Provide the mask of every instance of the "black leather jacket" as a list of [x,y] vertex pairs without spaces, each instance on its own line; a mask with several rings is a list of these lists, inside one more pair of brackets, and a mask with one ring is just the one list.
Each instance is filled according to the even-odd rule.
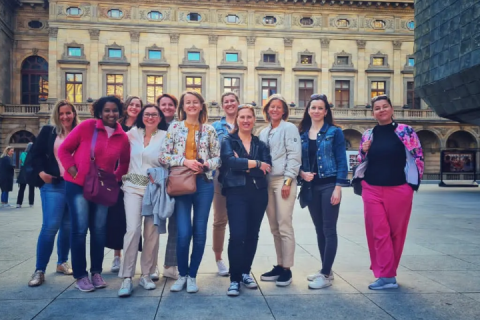
[[[248,164],[247,153],[240,138],[237,133],[232,133],[223,139],[221,147],[221,157],[222,165],[220,169],[219,181],[223,184],[223,188],[240,187],[246,185],[246,176],[248,175],[253,178],[254,183],[258,189],[267,188],[268,183],[263,171],[258,168],[252,168],[249,173],[245,172],[248,170]],[[252,135],[252,138],[250,150],[251,155],[250,160],[258,160],[267,163],[271,165],[271,158],[268,146],[263,142],[259,140],[256,136]],[[234,152],[239,156],[236,158]]]

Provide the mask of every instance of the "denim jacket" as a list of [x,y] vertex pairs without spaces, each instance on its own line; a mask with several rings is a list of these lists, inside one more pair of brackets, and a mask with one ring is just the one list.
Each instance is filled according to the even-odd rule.
[[230,131],[230,128],[226,120],[226,117],[222,117],[219,121],[215,121],[212,125],[216,132],[219,140],[220,145],[221,145],[224,138],[227,137]]
[[[336,177],[336,186],[349,186],[349,182],[347,178],[348,169],[347,165],[345,139],[341,128],[325,123],[321,130],[317,135],[317,153],[318,171],[317,173],[320,178]],[[302,163],[301,170],[305,172],[311,172],[311,165],[309,159],[309,130],[307,130],[301,134],[302,152]]]

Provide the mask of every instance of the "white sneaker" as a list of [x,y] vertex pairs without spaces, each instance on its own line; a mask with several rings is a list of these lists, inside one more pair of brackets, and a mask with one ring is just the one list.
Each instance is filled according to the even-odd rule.
[[121,287],[118,292],[118,296],[121,297],[126,297],[130,296],[133,290],[132,279],[130,278],[125,278],[122,283]]
[[223,276],[227,276],[229,275],[229,271],[224,262],[222,261],[224,260],[220,260],[216,262],[218,270],[218,275]]
[[182,277],[181,275],[178,280],[170,287],[170,291],[173,292],[177,292],[182,291],[185,286],[187,282],[187,276]]
[[199,291],[199,289],[196,283],[196,278],[187,277],[187,292],[190,293],[195,293]]
[[160,271],[159,273],[158,265],[155,270],[155,272],[150,275],[151,280],[156,281],[160,280],[159,279],[159,277]]
[[177,266],[170,266],[169,268],[165,268],[164,266],[163,273],[163,277],[168,278],[175,279],[176,281],[179,277],[179,275]]
[[112,263],[111,272],[114,273],[118,273],[120,269],[121,259],[119,256],[115,256],[113,261]]
[[[314,280],[322,275],[320,271],[316,272],[318,273],[312,274],[307,276],[307,280],[310,281],[314,281]],[[333,269],[330,274],[327,278],[331,280],[334,280],[334,276]]]
[[330,277],[326,277],[325,275],[321,274],[312,281],[308,283],[308,287],[311,289],[320,289],[331,286],[332,285],[332,281]]
[[139,282],[139,285],[143,287],[147,290],[154,290],[156,287],[155,283],[154,283],[149,275],[142,275]]
[[21,208],[21,206],[22,205],[18,204],[17,203],[16,208]]

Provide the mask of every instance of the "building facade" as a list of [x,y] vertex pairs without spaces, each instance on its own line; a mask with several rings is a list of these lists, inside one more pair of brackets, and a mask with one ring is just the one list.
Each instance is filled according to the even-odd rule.
[[11,55],[0,59],[10,62],[10,68],[1,67],[0,143],[2,147],[13,144],[20,150],[29,139],[33,139],[42,125],[48,122],[49,111],[58,99],[68,99],[77,104],[83,117],[89,116],[87,104],[105,94],[138,95],[152,103],[159,94],[166,92],[179,96],[186,88],[201,92],[209,104],[211,122],[221,115],[218,100],[224,91],[236,91],[242,102],[254,103],[260,108],[269,95],[280,92],[291,104],[291,121],[298,122],[312,93],[326,93],[332,104],[336,121],[344,130],[349,150],[357,149],[362,132],[375,124],[368,104],[372,96],[387,93],[392,99],[397,120],[412,125],[417,131],[426,151],[427,177],[437,179],[440,168],[440,150],[450,147],[476,148],[480,140],[478,127],[460,124],[439,117],[414,93],[414,1],[385,1],[245,0],[232,1],[182,0],[92,0],[88,1],[66,0],[0,0],[0,12],[11,12],[10,21],[0,14],[2,32],[0,42],[9,44]]

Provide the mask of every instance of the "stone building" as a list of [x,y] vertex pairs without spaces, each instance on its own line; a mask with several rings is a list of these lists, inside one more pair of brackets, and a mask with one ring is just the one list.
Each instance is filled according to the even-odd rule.
[[221,114],[218,101],[225,89],[238,92],[242,102],[255,102],[259,107],[271,93],[282,93],[291,104],[291,121],[298,122],[303,114],[303,108],[312,93],[326,93],[334,108],[334,119],[344,130],[349,150],[357,150],[362,131],[375,125],[368,103],[373,96],[386,93],[391,96],[397,120],[411,125],[417,130],[425,150],[427,178],[439,179],[440,150],[450,147],[477,147],[480,141],[479,127],[460,124],[437,116],[414,92],[414,0],[401,1],[275,0],[217,0],[0,0],[0,42],[10,55],[0,55],[0,146],[13,145],[20,150],[39,133],[40,126],[48,122],[49,111],[57,100],[66,98],[77,104],[83,117],[89,116],[88,103],[105,94],[139,95],[149,102],[164,91],[178,96],[186,89],[196,89],[204,95],[210,106],[210,120],[218,119]]

